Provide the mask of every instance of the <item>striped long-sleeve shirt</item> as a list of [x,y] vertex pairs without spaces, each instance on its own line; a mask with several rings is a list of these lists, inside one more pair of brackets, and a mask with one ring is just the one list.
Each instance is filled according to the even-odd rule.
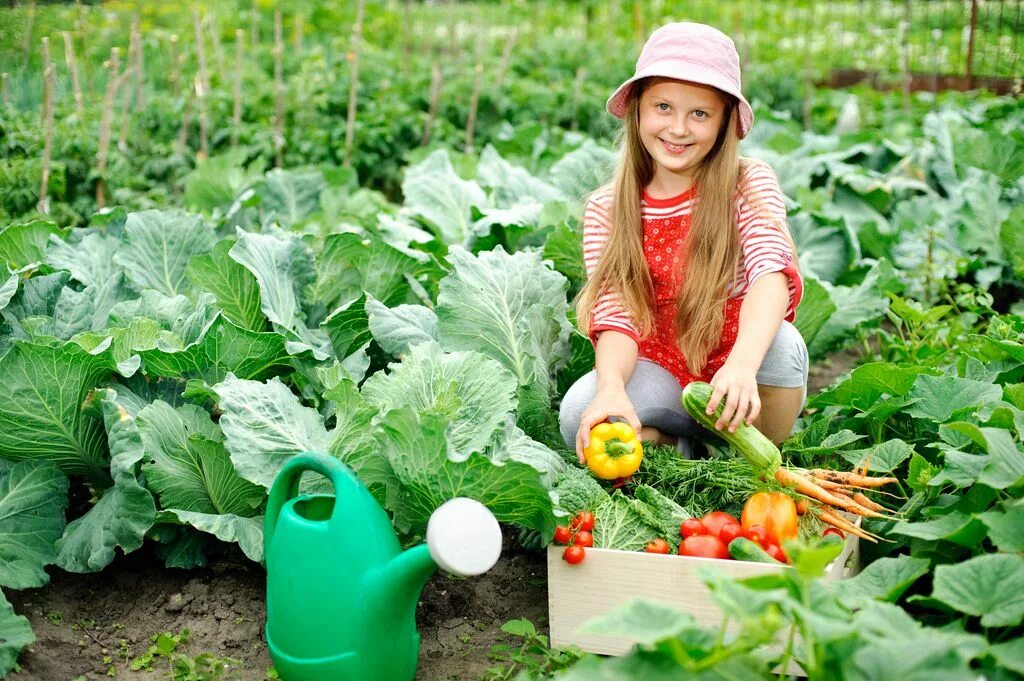
[[[645,256],[653,279],[656,309],[654,331],[643,339],[615,290],[606,290],[593,307],[589,335],[594,344],[601,331],[614,330],[625,334],[637,341],[640,356],[654,361],[673,373],[683,386],[695,380],[709,380],[724,363],[736,341],[741,303],[753,283],[764,274],[782,271],[788,278],[790,299],[785,319],[792,322],[803,291],[802,279],[794,263],[790,242],[777,225],[785,225],[786,213],[784,198],[774,173],[768,165],[761,162],[749,162],[741,176],[736,197],[737,228],[740,234],[741,252],[726,308],[722,337],[699,375],[690,372],[674,338],[674,300],[679,288],[681,272],[680,260],[683,241],[689,228],[696,187],[670,199],[655,199],[645,193],[641,201]],[[583,252],[588,275],[592,275],[608,241],[611,219],[612,187],[606,185],[589,198],[584,217]]]

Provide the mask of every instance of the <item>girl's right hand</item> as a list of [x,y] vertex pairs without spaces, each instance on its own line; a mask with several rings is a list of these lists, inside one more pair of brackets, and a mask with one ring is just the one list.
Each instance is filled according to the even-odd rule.
[[576,451],[579,463],[584,465],[586,461],[584,450],[589,445],[591,429],[598,424],[605,421],[611,416],[620,416],[625,418],[636,434],[640,434],[641,424],[631,401],[623,388],[599,389],[583,413],[576,439]]

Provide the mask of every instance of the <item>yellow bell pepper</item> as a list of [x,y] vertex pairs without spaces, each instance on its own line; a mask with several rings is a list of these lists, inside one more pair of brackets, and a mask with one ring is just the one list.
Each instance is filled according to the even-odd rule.
[[604,422],[597,425],[590,431],[590,443],[584,450],[588,468],[599,478],[609,480],[628,477],[639,469],[642,459],[642,445],[631,426],[625,423],[612,423]]

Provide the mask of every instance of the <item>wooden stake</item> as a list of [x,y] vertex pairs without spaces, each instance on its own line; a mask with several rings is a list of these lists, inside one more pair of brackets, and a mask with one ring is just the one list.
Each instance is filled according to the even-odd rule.
[[234,98],[231,139],[230,143],[233,148],[237,145],[238,133],[241,124],[242,110],[242,64],[244,57],[244,46],[245,32],[241,29],[236,29],[235,34]]
[[83,68],[87,84],[92,82],[92,65],[88,55],[87,49],[84,10],[81,0],[76,0],[76,13],[77,15],[76,28],[78,35],[83,63]]
[[574,131],[578,129],[578,114],[579,105],[582,95],[582,91],[586,76],[586,69],[581,65],[577,70],[574,85],[571,110],[572,117],[570,125],[570,129]]
[[251,49],[254,56],[258,53],[259,43],[259,11],[257,3],[257,0],[253,0],[252,2],[250,14],[250,31]]
[[23,51],[24,55],[25,66],[27,67],[30,59],[32,34],[36,10],[36,0],[31,0],[29,7],[26,25]]
[[904,112],[909,113],[910,109],[911,82],[910,45],[911,12],[910,0],[904,0],[904,17],[901,23],[901,67],[903,78],[902,104]]
[[[132,114],[133,87],[125,87],[122,98],[120,128],[117,146],[122,153],[128,153],[128,134],[131,126]],[[122,78],[126,78],[134,75],[135,69],[131,62],[132,57],[131,48],[129,48],[128,59]]]
[[5,108],[10,108],[9,79],[9,73],[5,72],[0,73],[0,98],[2,101]]
[[[222,79],[225,71],[223,48],[218,22],[215,14],[208,14],[206,18],[210,31],[213,48],[214,58],[216,62],[217,72]],[[209,87],[209,80],[207,84]]]
[[131,42],[134,46],[134,71],[135,105],[136,111],[140,111],[145,108],[144,85],[144,61],[142,36],[140,28],[140,20],[137,14],[133,20]]
[[104,208],[106,204],[106,191],[104,175],[107,164],[107,157],[109,146],[114,103],[117,89],[120,83],[119,70],[119,48],[115,47],[111,49],[111,58],[103,63],[108,73],[108,78],[104,98],[98,145],[96,167],[98,178],[96,190],[96,203],[98,208]]
[[425,145],[429,142],[434,122],[438,113],[442,83],[442,73],[439,60],[435,59],[432,68],[432,76],[430,92],[429,109],[428,115],[421,140],[421,145]]
[[201,80],[203,94],[209,90],[209,84],[205,57],[204,40],[201,21],[198,10],[193,9],[194,28],[198,63],[198,75]]
[[84,114],[84,103],[75,56],[72,36],[66,31],[62,31],[62,36],[65,48],[65,57],[66,65],[69,71],[72,84],[73,96],[75,103],[77,115],[81,118]]
[[970,26],[968,40],[968,48],[966,66],[966,74],[968,85],[968,89],[974,89],[974,50],[977,25],[978,11],[978,4],[977,0],[971,0]]
[[172,94],[176,97],[179,95],[181,74],[182,56],[179,50],[179,38],[177,34],[170,35],[171,57],[171,69],[168,80]]
[[474,79],[468,115],[467,124],[465,135],[465,153],[469,154],[473,153],[473,147],[474,131],[478,105],[482,77],[483,67],[482,63],[477,63],[474,68]]
[[55,78],[56,66],[50,60],[48,38],[43,37],[44,65],[44,114],[43,118],[44,132],[44,152],[42,164],[40,195],[37,207],[40,213],[49,214],[48,188],[51,166],[55,100]]
[[285,87],[283,77],[283,44],[281,11],[277,9],[274,16],[274,45],[273,49],[275,90],[274,143],[276,151],[275,160],[275,167],[283,167],[283,155],[285,143],[284,129],[285,107]]
[[294,47],[297,53],[301,53],[303,49],[304,19],[304,15],[300,12],[295,15],[294,26],[294,34],[293,39],[294,43]]
[[645,36],[644,19],[642,9],[642,3],[638,0],[633,0],[633,12],[634,34],[635,41],[638,46],[643,45]]
[[508,68],[518,34],[518,30],[514,27],[512,33],[506,42],[503,51],[497,76],[495,80],[496,87],[499,91],[504,83]]
[[204,161],[208,156],[209,119],[206,104],[206,91],[201,74],[197,73],[194,79],[194,88],[198,105],[200,132],[200,139],[199,150],[196,155],[197,161]]
[[358,88],[359,59],[362,36],[362,26],[364,18],[365,0],[358,0],[357,13],[357,18],[353,28],[352,45],[348,55],[350,63],[350,85],[348,105],[348,113],[345,144],[344,159],[343,163],[344,167],[351,167],[352,162],[351,155],[354,137]]
[[194,92],[191,88],[187,90],[184,107],[183,106],[182,124],[180,128],[177,143],[177,151],[179,156],[184,156],[187,146],[188,131],[191,117],[191,113],[194,99]]

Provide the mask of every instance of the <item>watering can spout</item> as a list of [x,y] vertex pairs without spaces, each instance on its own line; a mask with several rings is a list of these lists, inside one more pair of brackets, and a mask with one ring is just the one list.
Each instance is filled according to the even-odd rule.
[[411,612],[415,610],[422,588],[437,568],[437,564],[431,556],[429,549],[424,543],[404,551],[393,558],[387,563],[380,566],[370,580],[370,591],[375,602],[383,604],[399,613]]

